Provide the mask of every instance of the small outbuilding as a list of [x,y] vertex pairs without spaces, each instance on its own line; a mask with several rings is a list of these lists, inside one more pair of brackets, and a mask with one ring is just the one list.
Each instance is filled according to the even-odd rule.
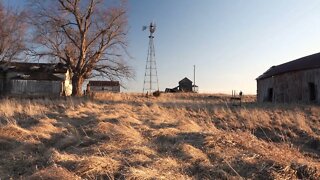
[[192,92],[193,90],[193,82],[189,79],[186,77],[180,81],[179,82],[179,90],[183,92]]
[[174,88],[167,88],[166,87],[165,92],[169,93],[184,92],[198,92],[198,86],[193,84],[193,82],[189,79],[187,77],[183,78],[180,82],[179,80],[179,86],[178,86]]
[[66,96],[70,96],[72,92],[72,85],[71,80],[70,73],[67,67],[60,63],[56,64],[48,63],[35,63],[13,62],[8,63],[2,62],[0,64],[0,96],[23,97],[51,97]]
[[260,102],[291,103],[293,102],[316,103],[320,103],[320,98],[319,94],[320,90],[320,53],[319,53],[308,56],[299,59],[275,66],[273,66],[255,80],[257,80],[257,101]]
[[89,81],[89,82],[87,86],[87,90],[89,89],[90,92],[120,92],[120,85],[119,81]]

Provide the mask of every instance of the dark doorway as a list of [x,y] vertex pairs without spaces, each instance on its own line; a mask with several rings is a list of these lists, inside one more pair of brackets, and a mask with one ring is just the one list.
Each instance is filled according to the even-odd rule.
[[309,83],[309,100],[311,101],[315,101],[316,99],[317,94],[316,89],[316,87],[314,83]]
[[273,100],[273,88],[269,88],[268,91],[268,96],[267,100],[268,102],[272,102]]

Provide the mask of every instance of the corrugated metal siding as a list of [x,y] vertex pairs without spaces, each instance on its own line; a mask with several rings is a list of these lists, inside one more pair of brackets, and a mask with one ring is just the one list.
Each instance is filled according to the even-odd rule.
[[62,91],[62,82],[60,81],[47,81],[27,80],[10,80],[9,83],[9,87],[10,87],[8,92],[10,95],[25,96],[60,96],[60,95]]

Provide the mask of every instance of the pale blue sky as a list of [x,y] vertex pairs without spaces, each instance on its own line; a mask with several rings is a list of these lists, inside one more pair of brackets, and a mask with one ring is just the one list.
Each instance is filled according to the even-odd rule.
[[[197,65],[197,76],[196,80],[201,92],[212,92],[217,93],[222,92],[231,93],[231,89],[242,90],[247,94],[256,94],[256,83],[255,78],[267,70],[270,66],[279,64],[320,51],[320,1],[314,0],[200,0],[129,0],[129,24],[130,28],[129,37],[129,51],[132,57],[130,63],[136,71],[136,78],[127,84],[128,91],[142,92],[148,42],[148,33],[142,31],[142,26],[148,24],[153,20],[157,23],[157,31],[155,35],[156,60],[157,60],[160,89],[163,90],[167,87],[175,87],[180,79],[187,77],[193,80],[193,65]],[[20,0],[8,1],[13,7],[26,1]]]

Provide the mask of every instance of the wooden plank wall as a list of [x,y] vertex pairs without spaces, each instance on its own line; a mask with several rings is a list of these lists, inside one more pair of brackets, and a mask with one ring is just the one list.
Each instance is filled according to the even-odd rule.
[[0,95],[1,97],[4,93],[3,92],[3,82],[4,82],[2,78],[0,76]]
[[257,81],[257,98],[258,102],[265,102],[268,98],[268,92],[269,88],[273,88],[273,102],[286,103],[301,102],[310,103],[310,96],[309,83],[314,83],[316,87],[316,101],[314,102],[320,103],[320,69],[312,69],[314,70],[309,70],[290,72],[272,77],[260,80]]
[[98,92],[102,91],[103,93],[103,91],[112,92],[120,92],[120,86],[90,86],[90,91],[94,92]]
[[7,90],[8,95],[19,96],[27,96],[46,97],[56,97],[61,95],[62,91],[62,82],[60,81],[47,81],[27,80],[10,80],[8,84],[9,85],[8,92]]

